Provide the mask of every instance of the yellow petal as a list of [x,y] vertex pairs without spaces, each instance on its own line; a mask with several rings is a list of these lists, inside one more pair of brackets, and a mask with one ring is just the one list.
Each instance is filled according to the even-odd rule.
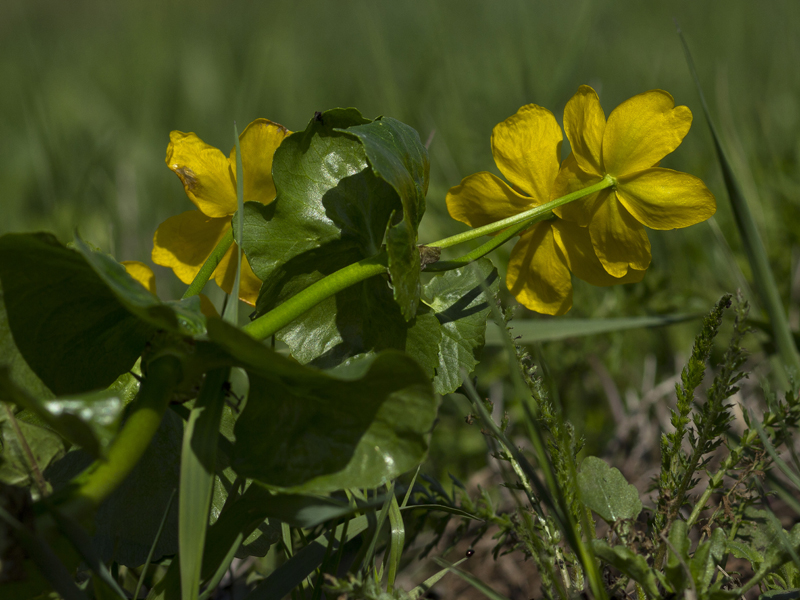
[[498,167],[507,180],[526,194],[536,199],[536,204],[544,203],[549,200],[553,182],[558,172],[560,159],[560,147],[563,137],[561,130],[552,113],[548,110],[533,104],[520,107],[517,113],[494,127],[491,139],[493,156]]
[[145,264],[138,261],[122,261],[121,263],[125,268],[128,274],[134,279],[140,283],[149,291],[156,296],[156,287],[155,276],[152,270]]
[[[213,275],[216,282],[226,293],[231,294],[235,280],[236,268],[236,262],[233,258],[234,251],[238,252],[238,247],[235,242],[224,256]],[[245,256],[240,279],[239,299],[251,305],[255,305],[262,282],[254,273],[251,268]]]
[[618,179],[617,196],[632,215],[641,223],[653,229],[664,230],[685,227],[704,221],[716,212],[716,202],[713,195],[699,178],[688,174],[661,168],[652,168]]
[[541,204],[532,198],[521,195],[504,182],[495,176],[487,172],[480,172],[464,178],[460,184],[450,189],[446,197],[446,202],[449,213],[453,218],[474,227],[486,225],[517,214]]
[[602,152],[603,135],[606,124],[605,116],[596,93],[591,87],[583,85],[568,102],[564,111],[564,128],[573,153],[581,169],[587,173],[602,177],[603,173]]
[[651,261],[650,244],[645,229],[617,200],[613,193],[598,208],[588,228],[595,253],[608,273],[619,278],[625,276],[631,268],[642,271],[646,270]]
[[[240,135],[239,140],[242,153],[242,162],[244,178],[244,201],[256,201],[266,204],[274,200],[276,192],[272,177],[272,165],[274,152],[285,138],[291,133],[283,126],[265,119],[258,119],[250,123]],[[231,151],[229,160],[232,172],[236,173],[236,151],[234,147]]]
[[692,120],[691,110],[684,106],[674,107],[674,100],[670,94],[662,90],[652,90],[633,97],[619,105],[609,116],[603,139],[603,161],[606,172],[617,177],[650,168],[678,147],[689,130]]
[[159,226],[155,234],[152,255],[153,262],[159,265],[172,268],[182,283],[190,284],[206,260],[231,225],[230,217],[210,218],[195,209],[169,218]]
[[[601,176],[587,173],[581,169],[576,160],[573,152],[563,162],[554,184],[551,199],[557,199],[599,182],[602,178]],[[611,190],[605,189],[556,208],[552,211],[560,218],[577,223],[583,227],[587,226],[596,210],[599,203],[604,202]]]
[[544,222],[536,225],[522,235],[512,251],[507,271],[506,282],[507,287],[520,303],[530,309],[544,314],[559,315],[566,313],[572,307],[572,287],[570,273],[561,254],[557,248],[550,222]]
[[186,133],[173,130],[170,134],[170,142],[167,149],[166,162],[169,168],[179,176],[190,199],[207,217],[217,218],[231,215],[237,210],[237,200],[235,184],[228,160],[220,150],[206,144],[193,133]]
[[644,270],[629,269],[626,275],[620,278],[614,277],[607,272],[596,255],[591,240],[588,228],[584,228],[572,223],[560,220],[551,221],[557,245],[565,258],[568,267],[572,273],[581,279],[595,286],[608,286],[641,281],[645,274]]

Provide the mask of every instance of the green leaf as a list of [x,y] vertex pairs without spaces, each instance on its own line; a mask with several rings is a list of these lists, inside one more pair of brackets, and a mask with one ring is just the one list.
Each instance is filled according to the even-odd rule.
[[661,598],[658,588],[658,581],[654,571],[648,564],[646,558],[635,553],[625,546],[610,547],[604,540],[596,539],[591,542],[595,555],[608,563],[625,575],[639,583],[650,598]]
[[8,234],[0,238],[0,271],[9,326],[16,344],[25,360],[48,388],[58,395],[68,395],[107,387],[134,365],[152,333],[159,329],[182,335],[192,335],[202,332],[202,319],[199,315],[199,299],[168,305],[162,303],[126,273],[125,268],[108,255],[90,250],[78,237],[75,241],[76,251],[65,248],[51,234]]
[[688,528],[686,522],[679,519],[674,521],[670,529],[668,539],[671,545],[667,552],[667,560],[664,572],[668,581],[672,585],[674,593],[679,594],[690,585],[689,577],[692,573],[687,573],[684,565],[689,563],[689,555],[690,541],[688,537]]
[[[12,426],[5,409],[0,406],[0,446],[2,450],[0,457],[0,482],[24,488],[30,487],[33,482],[31,468],[28,457],[16,432]],[[39,469],[43,472],[51,464],[63,457],[66,451],[64,440],[59,435],[47,428],[17,419],[17,423],[24,438]]]
[[417,246],[417,229],[425,210],[425,196],[427,192],[429,173],[429,163],[427,151],[415,130],[395,119],[383,117],[368,124],[351,127],[344,131],[358,138],[363,144],[373,172],[391,185],[401,200],[403,213],[401,222],[391,226],[387,234],[387,243],[389,258],[389,269],[394,290],[394,297],[405,319],[410,321],[416,313],[420,290],[420,258]]
[[621,519],[635,519],[642,510],[642,505],[637,489],[628,483],[618,469],[609,467],[605,461],[595,457],[589,456],[584,459],[579,469],[577,479],[582,502],[606,521],[611,524]]
[[757,600],[792,600],[800,598],[800,589],[785,589],[783,590],[773,590],[760,595]]
[[[514,321],[512,331],[518,343],[525,344],[588,336],[632,329],[661,327],[681,323],[702,317],[704,314],[676,314],[672,315],[596,319],[542,318]],[[486,345],[502,345],[503,333],[497,326],[491,326],[487,331]]]
[[[471,374],[477,364],[480,353],[483,347],[487,320],[491,311],[489,302],[493,302],[499,288],[499,278],[491,262],[487,259],[481,259],[471,264],[431,279],[423,288],[422,299],[435,315],[439,327],[422,323],[417,327],[412,327],[409,337],[412,341],[422,336],[421,330],[426,330],[428,336],[435,327],[441,331],[436,362],[435,390],[441,394],[451,393],[461,385],[462,369]],[[424,365],[430,364],[430,360],[412,346],[405,349]],[[429,342],[420,346],[429,347]]]
[[[49,427],[74,444],[79,445],[95,458],[100,457],[110,443],[117,431],[124,407],[131,399],[138,385],[131,384],[127,386],[118,381],[106,390],[68,397],[45,400],[36,399],[14,384],[7,369],[0,367],[0,397],[36,415]],[[137,383],[132,376],[126,373],[123,377]]]
[[194,352],[199,359],[241,367],[249,373],[250,387],[247,403],[236,424],[232,465],[238,474],[285,490],[322,492],[351,487],[378,487],[417,465],[426,454],[428,436],[437,412],[437,402],[427,376],[408,355],[393,351],[352,360],[336,369],[327,372],[303,366],[273,351],[244,333],[215,318],[208,321],[209,343],[198,342]]
[[333,366],[353,355],[390,348],[403,349],[408,327],[405,322],[414,318],[420,294],[417,226],[423,212],[428,169],[426,153],[414,131],[395,120],[383,119],[371,123],[353,109],[339,109],[320,114],[305,130],[286,138],[274,155],[273,174],[278,197],[271,204],[245,203],[243,246],[254,272],[264,281],[256,307],[256,315],[262,315],[322,278],[358,261],[379,254],[386,237],[391,283],[383,276],[362,281],[311,309],[277,335],[291,347],[295,357],[304,364],[317,359],[316,366]]
[[[122,485],[105,500],[94,515],[93,522],[95,527],[93,541],[103,561],[115,560],[120,564],[131,567],[137,567],[144,564],[159,530],[164,513],[174,490],[178,488],[180,468],[180,453],[184,422],[174,412],[167,410],[159,428],[139,462]],[[70,452],[61,460],[51,466],[45,474],[57,491],[70,483],[71,479],[86,469],[94,459],[84,451],[75,450]],[[163,532],[155,549],[153,560],[157,561],[165,556],[177,554],[178,549],[177,537],[178,519],[177,503],[172,503]]]

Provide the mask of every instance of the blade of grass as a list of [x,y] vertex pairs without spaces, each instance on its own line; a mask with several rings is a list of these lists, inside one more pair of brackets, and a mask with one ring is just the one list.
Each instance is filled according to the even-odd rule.
[[321,563],[326,553],[328,543],[338,543],[340,548],[345,543],[353,539],[367,529],[368,521],[366,516],[362,515],[337,527],[334,540],[329,540],[328,534],[322,534],[305,547],[300,550],[292,557],[262,581],[246,596],[245,600],[281,600],[314,571]]
[[447,571],[451,572],[459,577],[492,600],[509,600],[508,598],[497,592],[473,575],[457,568],[455,564],[451,564],[438,557],[434,557],[434,561],[441,566],[445,567]]
[[788,370],[787,375],[800,375],[800,358],[791,331],[764,245],[743,192],[720,142],[720,138],[712,121],[689,48],[681,30],[675,23],[677,30],[693,80],[696,86],[707,123],[710,130],[737,226],[761,301],[766,310],[772,325],[772,331],[784,368]]
[[389,508],[390,532],[390,542],[388,558],[387,593],[392,594],[397,573],[398,572],[405,541],[405,532],[404,523],[398,502],[393,492],[391,495],[391,504]]
[[172,493],[168,502],[149,552],[134,592],[133,600],[138,600],[139,594],[156,548],[160,540],[163,530],[177,490],[173,489]]
[[237,261],[236,274],[232,290],[224,309],[222,319],[238,327],[240,277],[241,277],[243,255],[242,246],[243,214],[243,186],[244,182],[242,158],[240,144],[238,129],[235,121],[234,126],[236,157],[237,208],[237,211],[235,216],[236,222],[232,227],[235,233],[235,242],[237,246],[234,253]]
[[[682,314],[621,318],[593,319],[567,319],[561,318],[526,320],[513,323],[513,332],[517,343],[526,344],[601,334],[632,329],[661,327],[680,323],[703,317],[701,313],[695,314]],[[492,323],[487,327],[486,336],[486,345],[503,345],[506,336],[500,326]]]
[[411,590],[408,594],[411,600],[416,600],[425,594],[453,568],[464,562],[467,558],[462,558],[457,562],[449,566],[444,568],[427,579],[422,583]]
[[383,526],[389,513],[391,502],[394,497],[394,484],[388,489],[388,495],[380,512],[377,520],[377,524],[373,535],[362,562],[363,563],[365,570],[372,561],[376,550],[378,540]]
[[184,432],[181,461],[179,504],[179,557],[182,600],[198,600],[206,535],[214,481],[217,443],[225,393],[223,385],[228,379],[229,367],[208,371]]
[[199,600],[207,600],[214,592],[227,571],[239,547],[244,540],[244,536],[240,533],[235,540],[222,562],[221,562],[213,576],[209,580],[206,588],[203,593],[199,595]]

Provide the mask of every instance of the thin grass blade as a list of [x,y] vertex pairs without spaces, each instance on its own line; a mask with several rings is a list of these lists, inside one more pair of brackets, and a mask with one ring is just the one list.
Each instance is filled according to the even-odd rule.
[[387,593],[391,594],[393,590],[403,551],[405,540],[405,532],[404,523],[398,502],[394,494],[392,494],[389,510],[390,530],[390,540],[387,571]]
[[[593,319],[567,319],[561,318],[515,321],[511,329],[517,343],[527,344],[588,336],[633,329],[653,328],[673,325],[700,318],[705,315],[699,313],[695,314],[682,314],[621,318]],[[502,329],[493,323],[489,323],[486,334],[486,345],[500,346],[505,344],[504,340],[505,334]]]
[[800,375],[800,360],[775,280],[762,239],[743,192],[720,142],[720,138],[712,121],[688,45],[679,27],[678,33],[692,77],[695,83],[708,126],[711,133],[736,222],[751,269],[758,293],[770,319],[774,339],[785,368]]
[[424,595],[454,567],[456,567],[466,560],[466,558],[463,558],[452,565],[442,569],[408,592],[410,600],[416,600]]
[[476,589],[492,600],[509,600],[508,598],[494,590],[479,579],[471,574],[457,568],[455,564],[451,564],[435,556],[434,561],[441,566],[445,567],[447,571],[451,572],[459,577],[468,583]]
[[238,303],[243,256],[242,243],[243,219],[243,186],[244,182],[242,157],[238,129],[234,121],[235,146],[236,150],[236,172],[237,194],[237,212],[235,216],[236,222],[233,226],[235,237],[236,248],[234,252],[237,263],[236,274],[232,290],[224,309],[222,319],[238,327],[239,301]]
[[199,600],[208,600],[214,592],[226,573],[232,562],[239,547],[244,539],[243,535],[239,534],[221,563],[214,574],[208,582],[206,588],[203,593],[199,595]]
[[214,481],[217,443],[225,393],[223,386],[227,380],[229,372],[228,367],[208,372],[184,431],[181,461],[179,502],[179,556],[182,600],[198,600],[206,535]]
[[159,542],[177,490],[173,488],[173,491],[168,502],[154,540],[152,544],[135,589],[133,597],[133,600],[138,600],[140,591],[143,585],[146,574],[151,562],[156,548]]

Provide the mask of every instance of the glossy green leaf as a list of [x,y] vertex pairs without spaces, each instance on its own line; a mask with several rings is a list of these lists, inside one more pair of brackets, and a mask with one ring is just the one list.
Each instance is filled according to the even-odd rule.
[[642,505],[637,489],[628,483],[618,469],[609,467],[605,461],[596,457],[589,456],[584,459],[578,471],[577,481],[582,502],[606,521],[611,524],[621,519],[635,519],[642,510]]
[[48,388],[58,395],[74,394],[107,387],[132,366],[142,352],[151,334],[158,328],[186,336],[201,332],[202,319],[199,315],[199,299],[170,306],[163,304],[126,273],[125,268],[108,255],[92,250],[78,238],[74,244],[78,251],[65,248],[51,234],[8,234],[0,238],[0,271],[9,326],[16,344],[25,360]]
[[[462,370],[470,373],[474,370],[484,343],[487,320],[491,309],[489,303],[493,302],[499,288],[499,277],[491,262],[487,259],[481,259],[464,267],[447,272],[430,280],[423,288],[422,299],[435,315],[441,334],[438,349],[434,385],[437,392],[443,394],[455,391],[461,384]],[[429,364],[428,359],[413,348],[407,347],[407,351],[424,365]],[[418,336],[417,327],[413,327],[409,337]]]
[[[124,407],[130,399],[131,389],[123,383],[113,385],[105,390],[77,395],[73,397],[62,397],[49,400],[36,399],[14,384],[7,369],[0,367],[0,397],[36,415],[48,426],[74,444],[79,445],[95,458],[99,457],[110,443],[118,428]],[[138,388],[133,377],[126,374],[131,381],[130,388]]]
[[404,354],[388,351],[376,356],[357,360],[330,373],[309,374],[305,380],[267,379],[252,375],[250,396],[241,418],[237,422],[233,466],[240,475],[256,479],[276,488],[323,492],[352,487],[373,488],[384,484],[417,465],[424,457],[427,450],[427,435],[432,427],[437,407],[428,379],[416,363]]
[[247,403],[236,424],[232,466],[240,476],[256,479],[276,488],[321,492],[353,487],[378,487],[417,465],[426,453],[428,436],[437,412],[437,402],[429,381],[422,369],[407,355],[392,351],[353,360],[332,371],[322,371],[301,365],[273,351],[244,333],[215,318],[208,321],[209,342],[198,342],[194,351],[198,359],[242,367],[249,373],[250,387]]
[[425,196],[427,192],[429,173],[429,162],[426,150],[415,130],[395,119],[383,117],[368,124],[351,127],[345,131],[357,137],[363,144],[370,164],[375,174],[390,184],[396,192],[402,203],[402,221],[392,225],[387,233],[387,245],[389,257],[389,267],[395,298],[406,320],[411,320],[416,313],[420,290],[420,260],[417,245],[417,228],[425,210]]

